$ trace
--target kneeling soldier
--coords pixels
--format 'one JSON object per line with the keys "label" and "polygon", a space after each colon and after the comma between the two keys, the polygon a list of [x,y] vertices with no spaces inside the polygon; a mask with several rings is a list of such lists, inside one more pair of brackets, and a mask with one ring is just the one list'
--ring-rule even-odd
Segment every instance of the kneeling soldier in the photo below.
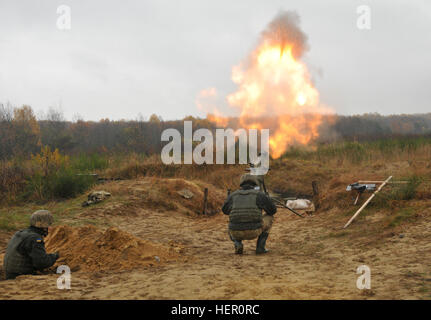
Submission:
{"label": "kneeling soldier", "polygon": [[47,254],[45,248],[43,239],[48,233],[48,227],[53,223],[53,215],[48,211],[44,210],[40,210],[33,213],[30,219],[30,227],[26,229],[17,232],[9,242],[4,259],[4,268],[6,275],[6,279],[13,279],[19,275],[30,274],[34,274],[38,271],[51,267],[59,257],[59,253]]}
{"label": "kneeling soldier", "polygon": [[[264,248],[273,222],[273,216],[277,210],[270,197],[260,190],[255,189],[260,184],[257,176],[246,174],[240,178],[240,189],[229,195],[222,208],[223,213],[229,216],[229,234],[231,239],[234,243],[235,249],[235,253],[239,254],[243,254],[243,247],[242,240],[251,240],[257,238],[256,253],[259,254],[269,252]],[[266,214],[262,215],[262,209]]]}

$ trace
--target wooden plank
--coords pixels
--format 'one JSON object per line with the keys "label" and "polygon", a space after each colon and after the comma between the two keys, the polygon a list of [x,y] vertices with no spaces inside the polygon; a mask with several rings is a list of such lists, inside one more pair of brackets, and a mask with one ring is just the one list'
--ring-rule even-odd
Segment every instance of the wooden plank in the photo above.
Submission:
{"label": "wooden plank", "polygon": [[318,182],[316,181],[312,181],[313,197],[312,201],[314,204],[316,210],[320,208],[319,190],[318,186]]}
{"label": "wooden plank", "polygon": [[346,224],[343,228],[347,228],[351,223],[359,214],[368,204],[383,187],[392,179],[392,176],[388,177],[379,187],[370,197],[357,211],[352,217]]}
{"label": "wooden plank", "polygon": [[207,210],[208,194],[208,188],[205,188],[204,191],[204,198],[203,211],[203,215],[206,215]]}
{"label": "wooden plank", "polygon": [[358,192],[357,196],[355,200],[354,205],[356,205],[360,197],[361,193],[362,192]]}

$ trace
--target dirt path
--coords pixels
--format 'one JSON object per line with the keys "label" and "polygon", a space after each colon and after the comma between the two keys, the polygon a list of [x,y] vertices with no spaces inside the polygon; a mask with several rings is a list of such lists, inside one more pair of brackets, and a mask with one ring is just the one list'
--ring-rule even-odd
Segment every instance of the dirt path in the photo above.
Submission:
{"label": "dirt path", "polygon": [[[72,273],[72,290],[58,290],[56,284],[58,275],[22,276],[15,280],[0,281],[0,299],[328,299],[431,299],[431,242],[431,220],[429,216],[424,218],[421,223],[411,224],[403,230],[402,239],[398,234],[388,237],[350,239],[348,232],[339,231],[340,222],[347,219],[334,213],[327,213],[301,219],[284,210],[279,210],[267,244],[270,254],[255,256],[255,241],[245,241],[245,254],[241,256],[233,254],[233,246],[227,235],[227,216],[220,215],[208,218],[192,218],[172,212],[157,213],[143,210],[132,216],[104,217],[112,224],[141,238],[162,243],[173,241],[184,244],[186,260],[157,267],[149,267],[127,272],[102,272],[90,274],[80,272]],[[360,290],[355,287],[358,276],[355,268],[364,264],[371,268],[371,290]]]}

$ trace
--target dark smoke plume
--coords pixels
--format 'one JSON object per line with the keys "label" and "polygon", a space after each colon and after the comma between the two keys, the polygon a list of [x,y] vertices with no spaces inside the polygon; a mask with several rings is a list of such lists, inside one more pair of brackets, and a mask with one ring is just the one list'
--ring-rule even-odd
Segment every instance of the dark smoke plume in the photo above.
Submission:
{"label": "dark smoke plume", "polygon": [[299,27],[300,21],[299,15],[293,11],[280,11],[277,15],[268,25],[266,29],[262,33],[262,41],[272,44],[277,44],[282,43],[283,45],[292,44],[292,53],[295,58],[301,57],[309,48],[307,43],[308,37]]}

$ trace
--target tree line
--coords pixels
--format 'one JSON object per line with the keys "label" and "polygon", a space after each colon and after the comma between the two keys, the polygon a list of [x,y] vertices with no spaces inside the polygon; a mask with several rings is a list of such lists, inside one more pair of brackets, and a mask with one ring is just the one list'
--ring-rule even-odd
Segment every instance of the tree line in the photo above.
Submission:
{"label": "tree line", "polygon": [[[98,121],[85,121],[81,119],[74,121],[67,121],[60,110],[51,108],[41,117],[37,117],[30,106],[14,107],[9,104],[0,104],[0,159],[4,160],[16,157],[27,158],[40,151],[43,146],[48,146],[53,150],[58,149],[61,153],[70,155],[85,153],[125,153],[134,152],[149,155],[161,152],[163,146],[160,138],[164,129],[174,128],[183,133],[183,120],[193,120],[193,129],[204,128],[212,130],[216,129],[217,125],[207,119],[188,117],[182,120],[165,121],[153,113],[147,121],[141,117],[135,120],[116,120],[102,119]],[[359,141],[409,135],[431,135],[431,113],[411,115],[396,115],[384,116],[374,113],[370,114],[347,116],[324,116],[320,129],[319,138],[314,142]],[[239,122],[237,118],[229,118],[228,127],[236,128]]]}

